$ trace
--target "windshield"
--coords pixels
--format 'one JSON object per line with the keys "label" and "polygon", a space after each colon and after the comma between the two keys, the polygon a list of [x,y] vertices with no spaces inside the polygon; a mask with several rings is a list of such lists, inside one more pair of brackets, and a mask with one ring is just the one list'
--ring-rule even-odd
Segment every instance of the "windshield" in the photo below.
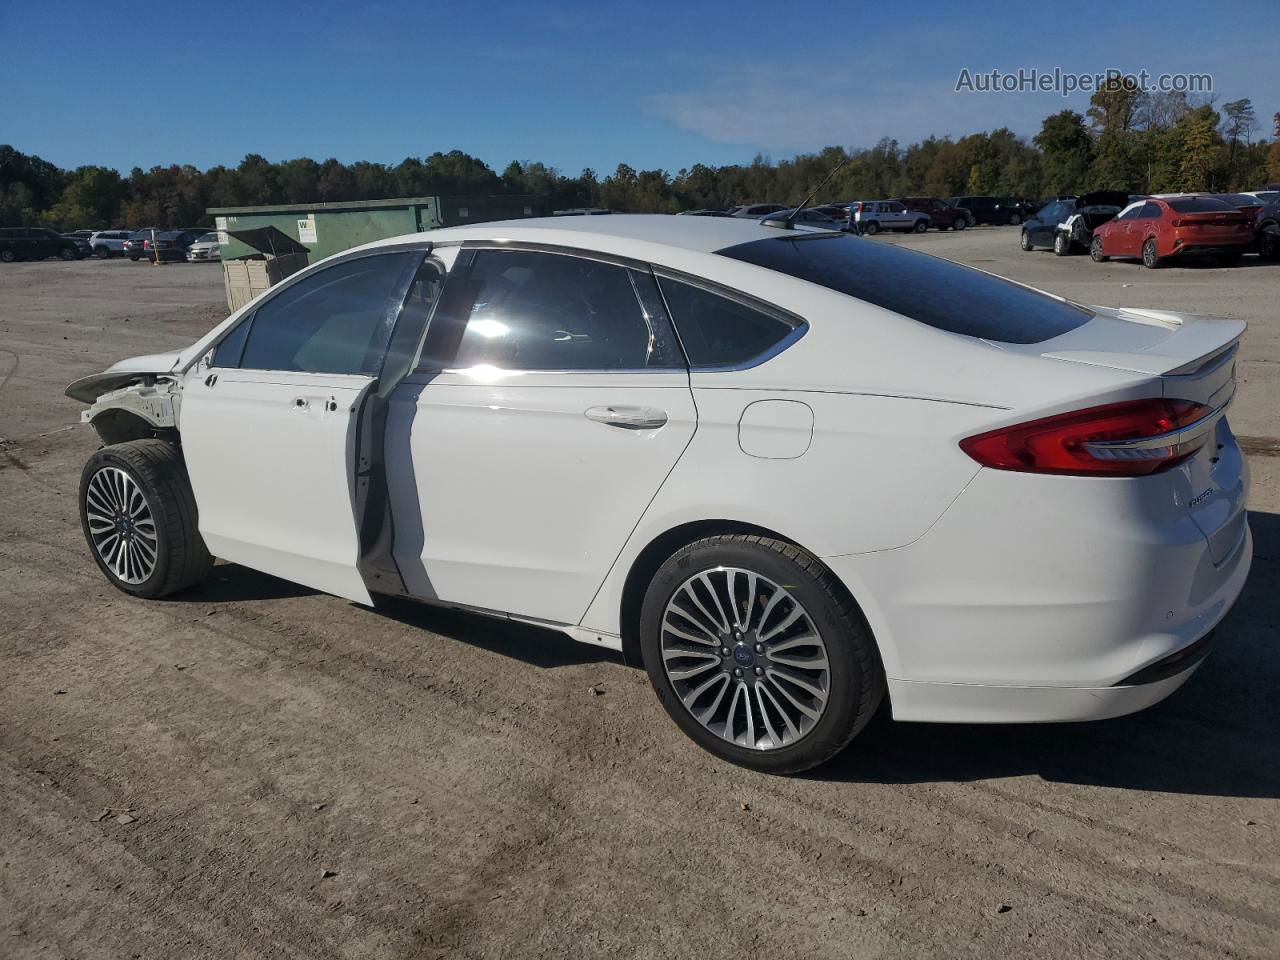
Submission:
{"label": "windshield", "polygon": [[747,242],[719,250],[717,254],[783,273],[865,301],[941,330],[1005,343],[1036,343],[1062,335],[1092,320],[1092,313],[1080,307],[989,274],[936,257],[844,234],[809,233],[783,236]]}

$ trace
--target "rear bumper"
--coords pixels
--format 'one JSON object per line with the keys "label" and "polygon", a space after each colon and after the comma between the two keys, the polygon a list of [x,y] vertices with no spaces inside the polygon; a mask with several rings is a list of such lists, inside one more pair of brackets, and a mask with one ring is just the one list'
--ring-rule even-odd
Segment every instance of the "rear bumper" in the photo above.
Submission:
{"label": "rear bumper", "polygon": [[1087,721],[1114,718],[1143,710],[1160,702],[1181,687],[1203,661],[1198,661],[1169,677],[1147,684],[1104,687],[1022,687],[888,680],[888,691],[894,719],[901,721],[961,723],[1035,723]]}
{"label": "rear bumper", "polygon": [[1172,255],[1178,257],[1186,257],[1242,254],[1248,251],[1253,243],[1251,237],[1236,243],[1226,243],[1206,244],[1188,243],[1174,247]]}
{"label": "rear bumper", "polygon": [[1186,495],[1173,471],[1132,483],[1045,477],[984,469],[929,532],[909,546],[877,553],[823,558],[859,601],[881,648],[895,719],[960,722],[1054,722],[1112,717],[1144,708],[1175,691],[1199,663],[1192,656],[1164,671],[1143,672],[1194,646],[1222,620],[1242,591],[1252,560],[1252,538],[1242,515],[1226,520],[1240,535],[1216,564],[1203,532],[1183,506]]}

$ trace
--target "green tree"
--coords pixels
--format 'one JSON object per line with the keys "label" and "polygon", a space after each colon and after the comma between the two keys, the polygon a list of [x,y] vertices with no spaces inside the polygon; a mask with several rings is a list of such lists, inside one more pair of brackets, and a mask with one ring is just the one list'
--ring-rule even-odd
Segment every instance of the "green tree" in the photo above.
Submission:
{"label": "green tree", "polygon": [[1045,185],[1048,191],[1055,193],[1077,192],[1086,182],[1093,159],[1093,143],[1085,126],[1083,115],[1071,110],[1063,110],[1046,118],[1033,142],[1042,150]]}

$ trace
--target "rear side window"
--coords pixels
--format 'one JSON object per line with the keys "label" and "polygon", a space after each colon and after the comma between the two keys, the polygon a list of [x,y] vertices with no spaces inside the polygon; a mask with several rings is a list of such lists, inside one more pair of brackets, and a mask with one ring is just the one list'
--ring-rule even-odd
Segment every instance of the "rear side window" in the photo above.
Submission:
{"label": "rear side window", "polygon": [[1237,209],[1222,201],[1214,198],[1200,197],[1180,199],[1173,199],[1168,201],[1169,207],[1176,212],[1181,213],[1216,212],[1229,212]]}
{"label": "rear side window", "polygon": [[797,331],[798,326],[741,302],[694,285],[666,277],[659,277],[659,284],[690,364],[694,368],[739,366],[761,361]]}
{"label": "rear side window", "polygon": [[[319,373],[376,375],[408,283],[423,254],[411,251],[363,257],[343,262],[305,277],[265,302],[250,319],[239,367],[250,369]],[[237,329],[223,343],[240,335]]]}
{"label": "rear side window", "polygon": [[1003,279],[943,259],[849,235],[814,233],[757,240],[719,250],[718,254],[774,270],[856,298],[948,332],[1006,343],[1036,343],[1056,337],[1087,323],[1093,316],[1089,311]]}

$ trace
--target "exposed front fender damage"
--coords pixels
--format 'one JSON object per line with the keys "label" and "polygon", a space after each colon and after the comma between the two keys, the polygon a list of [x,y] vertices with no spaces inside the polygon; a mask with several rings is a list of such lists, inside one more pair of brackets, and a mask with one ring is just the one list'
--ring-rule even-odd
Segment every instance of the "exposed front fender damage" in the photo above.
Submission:
{"label": "exposed front fender damage", "polygon": [[168,379],[156,379],[149,382],[135,383],[100,395],[81,415],[81,422],[92,424],[105,445],[160,435],[176,431],[177,417],[180,395],[176,383]]}

